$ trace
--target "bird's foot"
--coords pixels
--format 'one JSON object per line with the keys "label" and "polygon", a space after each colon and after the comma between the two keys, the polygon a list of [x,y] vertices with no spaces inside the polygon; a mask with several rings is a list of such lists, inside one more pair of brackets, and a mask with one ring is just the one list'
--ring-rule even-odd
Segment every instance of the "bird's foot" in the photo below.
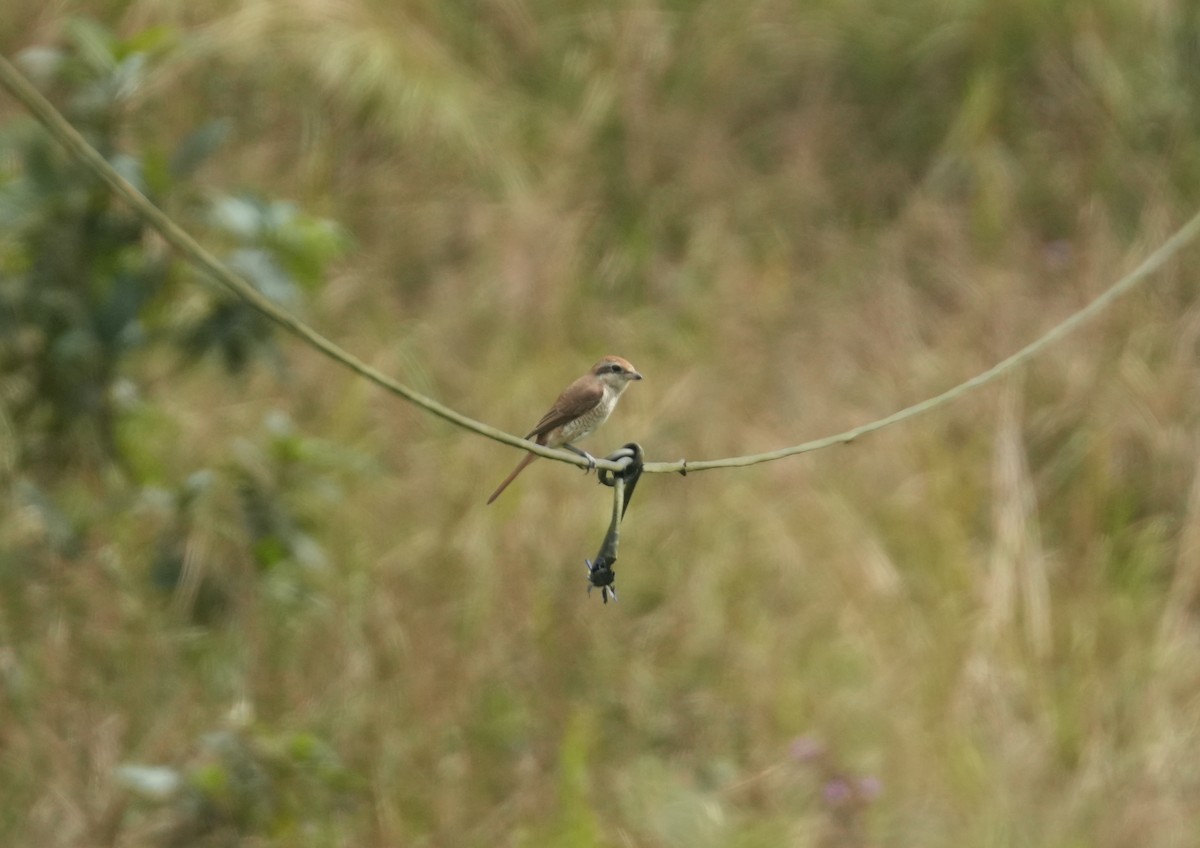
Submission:
{"label": "bird's foot", "polygon": [[584,470],[585,475],[596,469],[597,465],[596,459],[589,453],[572,445],[565,445],[564,448],[586,460],[587,464]]}

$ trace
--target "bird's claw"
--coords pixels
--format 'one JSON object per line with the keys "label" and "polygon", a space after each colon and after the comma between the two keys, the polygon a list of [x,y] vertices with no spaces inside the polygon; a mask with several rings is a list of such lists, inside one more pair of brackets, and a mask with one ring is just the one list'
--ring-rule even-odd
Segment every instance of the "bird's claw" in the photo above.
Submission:
{"label": "bird's claw", "polygon": [[563,446],[567,450],[584,459],[586,463],[584,470],[585,475],[589,473],[597,468],[597,460],[589,453],[573,445],[568,444]]}

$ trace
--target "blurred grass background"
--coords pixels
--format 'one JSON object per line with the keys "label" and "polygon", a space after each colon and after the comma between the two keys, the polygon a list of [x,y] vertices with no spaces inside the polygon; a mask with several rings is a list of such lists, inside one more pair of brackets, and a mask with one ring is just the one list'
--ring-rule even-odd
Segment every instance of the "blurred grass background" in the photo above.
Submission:
{"label": "blurred grass background", "polygon": [[[32,279],[67,242],[72,179],[49,185],[6,142],[37,135],[13,100],[0,97],[1,180],[45,192],[5,194],[0,286],[9,288],[0,361],[0,828],[8,845],[1191,846],[1200,841],[1200,413],[1195,248],[1098,321],[1019,374],[944,410],[845,447],[750,469],[644,480],[624,528],[617,606],[584,595],[583,557],[593,555],[608,519],[608,493],[569,467],[539,462],[491,509],[482,503],[516,455],[426,417],[306,349],[231,312],[145,233],[130,233],[104,267],[151,281],[104,363],[68,385]],[[627,356],[647,375],[588,449],[598,453],[637,439],[654,459],[699,459],[764,450],[845,429],[937,392],[989,365],[1070,314],[1159,244],[1200,202],[1200,8],[1187,0],[912,0],[579,2],[328,0],[88,0],[0,7],[0,48],[33,74],[49,46],[86,57],[120,83],[118,59],[145,55],[132,84],[111,85],[90,126],[115,156],[137,156],[150,187],[181,140],[217,120],[222,141],[162,203],[210,244],[231,250],[265,242],[297,287],[263,273],[308,321],[377,367],[488,423],[524,433],[561,387],[605,352]],[[46,86],[79,119],[80,76]],[[104,270],[89,260],[61,279],[66,298]],[[97,327],[99,299],[63,326]],[[243,192],[295,204],[247,206]]]}

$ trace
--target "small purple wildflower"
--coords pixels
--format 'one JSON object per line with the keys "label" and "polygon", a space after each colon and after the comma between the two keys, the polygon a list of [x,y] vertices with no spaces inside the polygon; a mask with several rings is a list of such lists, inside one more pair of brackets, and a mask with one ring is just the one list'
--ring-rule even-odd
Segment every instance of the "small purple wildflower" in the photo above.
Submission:
{"label": "small purple wildflower", "polygon": [[1048,268],[1052,270],[1062,270],[1068,267],[1073,261],[1073,251],[1071,243],[1064,239],[1056,239],[1044,245],[1043,252],[1044,260]]}
{"label": "small purple wildflower", "polygon": [[796,763],[812,763],[822,758],[825,754],[827,749],[824,743],[816,737],[811,735],[806,735],[797,738],[792,742],[789,749],[790,756]]}
{"label": "small purple wildflower", "polygon": [[882,781],[877,776],[870,775],[859,778],[858,782],[858,795],[864,801],[869,802],[874,800],[882,794],[883,788]]}
{"label": "small purple wildflower", "polygon": [[830,780],[823,786],[822,795],[824,802],[831,807],[841,807],[853,799],[854,789],[848,780],[839,777]]}

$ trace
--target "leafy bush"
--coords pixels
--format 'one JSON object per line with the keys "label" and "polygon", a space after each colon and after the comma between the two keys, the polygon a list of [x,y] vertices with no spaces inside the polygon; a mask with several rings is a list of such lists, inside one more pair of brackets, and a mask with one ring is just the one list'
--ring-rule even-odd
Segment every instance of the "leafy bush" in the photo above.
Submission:
{"label": "leafy bush", "polygon": [[[192,273],[108,188],[28,120],[12,122],[0,138],[0,247],[0,411],[14,431],[16,465],[54,470],[73,462],[104,463],[123,460],[116,424],[123,402],[139,392],[128,362],[134,351],[177,352],[190,361],[213,353],[234,373],[273,350],[269,323],[248,306],[220,292],[182,285]],[[173,32],[160,27],[122,41],[93,23],[77,20],[65,28],[65,47],[25,51],[22,64],[58,97],[69,120],[118,171],[152,199],[225,250],[225,260],[269,298],[294,310],[301,305],[303,290],[318,286],[327,263],[341,251],[345,239],[333,223],[306,215],[291,204],[200,189],[194,181],[197,169],[219,149],[230,132],[226,121],[211,120],[173,144],[129,149],[127,127],[136,120],[152,64],[172,52]]]}

